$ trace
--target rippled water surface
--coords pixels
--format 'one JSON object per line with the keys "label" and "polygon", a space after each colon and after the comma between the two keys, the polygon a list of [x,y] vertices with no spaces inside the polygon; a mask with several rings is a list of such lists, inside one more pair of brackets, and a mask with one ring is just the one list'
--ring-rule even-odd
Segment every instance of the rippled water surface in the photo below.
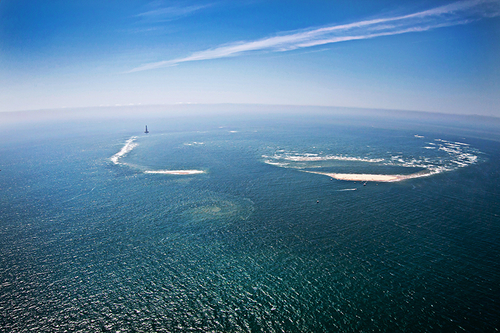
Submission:
{"label": "rippled water surface", "polygon": [[[342,126],[326,122],[243,122],[234,124],[214,119],[194,127],[175,130],[175,123],[148,123],[149,134],[142,134],[142,124],[99,125],[106,131],[88,131],[76,124],[74,132],[59,135],[48,128],[33,136],[1,142],[0,203],[0,330],[16,332],[38,331],[203,332],[426,332],[495,331],[500,329],[500,166],[500,143],[475,139],[460,133],[386,129],[352,124]],[[348,173],[404,174],[425,173],[423,177],[392,183],[339,181],[302,170]],[[195,170],[200,173],[186,174],[150,173],[147,172]]]}

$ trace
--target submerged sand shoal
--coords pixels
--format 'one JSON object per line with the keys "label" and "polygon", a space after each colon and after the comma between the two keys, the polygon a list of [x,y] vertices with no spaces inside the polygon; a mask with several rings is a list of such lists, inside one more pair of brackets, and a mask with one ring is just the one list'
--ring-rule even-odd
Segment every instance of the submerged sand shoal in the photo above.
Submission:
{"label": "submerged sand shoal", "polygon": [[158,170],[156,171],[146,171],[143,173],[154,174],[162,174],[181,175],[185,175],[200,174],[205,172],[201,170]]}
{"label": "submerged sand shoal", "polygon": [[357,181],[362,181],[385,182],[392,182],[401,181],[407,179],[415,178],[424,176],[424,174],[420,173],[413,174],[409,175],[393,175],[371,174],[357,174],[335,173],[328,173],[309,171],[305,171],[305,172],[324,175],[328,176],[332,178],[340,180]]}

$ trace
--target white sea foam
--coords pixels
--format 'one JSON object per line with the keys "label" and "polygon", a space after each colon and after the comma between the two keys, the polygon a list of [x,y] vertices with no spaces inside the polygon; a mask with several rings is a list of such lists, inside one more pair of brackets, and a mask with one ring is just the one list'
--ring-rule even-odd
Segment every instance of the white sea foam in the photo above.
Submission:
{"label": "white sea foam", "polygon": [[205,172],[201,170],[146,170],[148,171],[144,171],[144,173],[149,174],[162,174],[181,175],[185,175],[200,174]]}
{"label": "white sea foam", "polygon": [[425,157],[421,157],[418,159],[406,159],[401,155],[396,155],[391,157],[391,161],[385,165],[393,165],[407,167],[417,167],[429,170],[431,174],[439,173],[454,170],[459,167],[465,167],[475,163],[478,161],[477,150],[471,148],[469,144],[458,142],[453,142],[441,139],[435,139],[437,143],[427,143],[432,146],[422,147],[425,149],[441,151],[445,153],[445,155],[433,157],[434,158]]}
{"label": "white sea foam", "polygon": [[134,142],[137,138],[137,136],[133,136],[125,142],[125,144],[120,151],[111,157],[111,161],[115,164],[120,164],[120,159],[134,149],[138,144]]}
{"label": "white sea foam", "polygon": [[[126,155],[139,145],[134,141],[139,137],[133,136],[127,140],[121,150],[110,158],[114,164],[121,164],[120,159]],[[147,170],[143,173],[150,174],[161,174],[182,175],[189,175],[205,173],[205,171],[201,170]],[[202,142],[194,142],[191,144],[199,145],[205,144]]]}
{"label": "white sea foam", "polygon": [[[325,167],[312,162],[328,161],[332,160],[366,162],[382,165],[424,169],[426,171],[414,173],[410,175],[391,175],[397,177],[397,181],[413,178],[425,177],[439,173],[455,170],[455,169],[468,166],[478,162],[478,151],[466,143],[458,142],[454,142],[442,139],[435,139],[434,142],[426,142],[427,146],[422,147],[422,156],[415,156],[407,157],[408,153],[403,151],[397,152],[392,156],[376,158],[358,157],[347,156],[342,154],[334,155],[326,155],[322,153],[301,153],[294,151],[287,152],[282,149],[278,150],[271,156],[262,155],[265,163],[287,168],[306,169]],[[326,174],[327,173],[313,172],[314,173]],[[430,153],[425,153],[426,149]],[[349,176],[354,179],[354,176]]]}
{"label": "white sea foam", "polygon": [[290,164],[289,163],[283,162],[276,162],[269,160],[264,160],[264,163],[271,165],[282,167],[286,167]]}
{"label": "white sea foam", "polygon": [[354,157],[339,155],[333,155],[319,156],[319,154],[314,153],[292,154],[288,154],[286,153],[281,155],[277,154],[270,156],[263,155],[262,157],[267,158],[271,158],[275,160],[285,160],[295,162],[303,162],[326,161],[330,160],[353,161],[366,162],[371,163],[375,163],[384,161],[384,159],[375,159]]}

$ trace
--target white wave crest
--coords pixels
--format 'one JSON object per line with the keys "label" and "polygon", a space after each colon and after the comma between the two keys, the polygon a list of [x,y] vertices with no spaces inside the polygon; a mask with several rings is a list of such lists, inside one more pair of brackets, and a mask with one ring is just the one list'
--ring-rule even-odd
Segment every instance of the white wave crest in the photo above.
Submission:
{"label": "white wave crest", "polygon": [[144,171],[144,173],[149,174],[164,174],[179,175],[183,175],[200,174],[205,172],[201,170],[147,170],[149,171]]}
{"label": "white wave crest", "polygon": [[[451,171],[477,163],[479,151],[466,143],[449,141],[442,139],[435,139],[434,142],[427,142],[426,146],[422,147],[422,156],[408,156],[404,149],[395,153],[394,155],[383,158],[354,157],[342,155],[321,155],[321,153],[299,153],[295,151],[290,151],[286,152],[282,149],[278,150],[271,156],[261,155],[264,159],[264,163],[280,167],[302,169],[321,168],[322,166],[314,165],[310,162],[315,162],[333,160],[375,163],[382,165],[412,168],[420,168],[425,170],[408,175],[379,175],[382,182],[387,176],[393,177],[388,181],[397,181],[414,178],[426,177],[439,173]],[[349,180],[356,179],[364,175],[352,174],[345,174]],[[377,175],[365,175],[367,179],[371,177],[375,179]],[[314,173],[329,175],[333,174],[317,172],[307,171]],[[345,175],[343,174],[334,174],[338,177]],[[415,137],[421,138],[422,136],[415,135]]]}
{"label": "white wave crest", "polygon": [[200,145],[204,145],[204,142],[193,142],[191,143],[185,143],[183,144],[187,146]]}
{"label": "white wave crest", "polygon": [[376,159],[364,158],[344,156],[342,155],[334,155],[318,156],[318,154],[309,153],[299,154],[295,154],[293,155],[284,153],[286,154],[281,155],[275,154],[271,156],[262,155],[263,158],[270,158],[276,160],[285,160],[295,162],[300,162],[323,161],[333,160],[350,161],[355,161],[372,163],[376,163],[384,161],[384,158]]}
{"label": "white wave crest", "polygon": [[133,136],[125,142],[125,144],[120,151],[111,157],[111,161],[115,164],[120,164],[119,160],[124,156],[134,149],[138,144],[134,142],[137,138],[137,136]]}
{"label": "white wave crest", "polygon": [[444,152],[444,156],[431,158],[427,157],[414,158],[410,159],[405,158],[401,155],[392,156],[390,161],[384,165],[390,165],[408,167],[415,167],[427,169],[430,173],[428,174],[434,174],[454,170],[459,167],[465,167],[478,162],[477,149],[471,148],[469,144],[458,142],[453,142],[441,139],[434,139],[438,144],[427,143],[434,146],[426,146],[422,149],[434,150]]}

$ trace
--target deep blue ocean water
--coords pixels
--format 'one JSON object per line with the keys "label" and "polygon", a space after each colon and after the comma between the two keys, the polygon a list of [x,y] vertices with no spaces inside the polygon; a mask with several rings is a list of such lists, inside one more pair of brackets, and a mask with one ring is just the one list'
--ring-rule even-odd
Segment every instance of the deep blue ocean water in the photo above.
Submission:
{"label": "deep blue ocean water", "polygon": [[[112,121],[108,120],[31,125],[28,130],[2,128],[0,150],[0,330],[7,332],[100,332],[189,332],[492,332],[500,330],[500,142],[472,135],[466,130],[444,124],[429,126],[413,123],[399,126],[384,120],[348,119],[331,117],[279,116],[265,118],[209,117],[202,119],[161,119]],[[339,181],[304,170],[346,173],[413,174],[418,171],[432,175],[390,183]],[[201,174],[179,175],[145,173],[162,170],[201,170]],[[150,133],[142,133],[147,123]]]}

